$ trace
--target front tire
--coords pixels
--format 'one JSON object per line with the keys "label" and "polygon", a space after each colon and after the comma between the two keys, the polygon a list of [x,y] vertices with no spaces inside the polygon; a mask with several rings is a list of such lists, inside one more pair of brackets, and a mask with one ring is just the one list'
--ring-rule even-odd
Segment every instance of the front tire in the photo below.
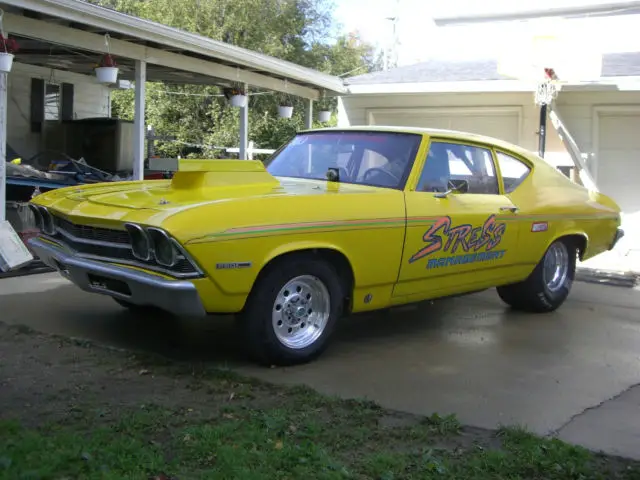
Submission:
{"label": "front tire", "polygon": [[245,308],[238,318],[243,344],[249,356],[263,365],[290,365],[306,363],[318,357],[327,347],[338,319],[342,313],[344,298],[342,283],[335,269],[329,263],[309,255],[294,255],[272,264],[261,274],[248,299]]}
{"label": "front tire", "polygon": [[497,292],[502,300],[516,310],[538,313],[550,312],[555,310],[562,305],[569,295],[575,277],[577,254],[577,249],[575,245],[566,239],[559,239],[552,243],[541,260],[530,275],[525,281],[514,284],[498,287]]}

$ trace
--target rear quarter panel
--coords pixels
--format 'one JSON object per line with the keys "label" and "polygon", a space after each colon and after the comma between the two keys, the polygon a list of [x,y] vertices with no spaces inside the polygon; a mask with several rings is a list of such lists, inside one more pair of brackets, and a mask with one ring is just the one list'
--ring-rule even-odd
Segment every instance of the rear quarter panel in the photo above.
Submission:
{"label": "rear quarter panel", "polygon": [[[515,205],[519,207],[519,213],[511,219],[520,223],[519,254],[522,261],[532,269],[540,260],[551,243],[558,238],[570,235],[578,235],[584,237],[587,249],[582,253],[582,259],[587,259],[608,249],[616,230],[620,223],[618,206],[609,198],[602,194],[591,191],[573,182],[551,166],[540,160],[533,165],[534,169],[527,179],[513,192],[509,195]],[[546,224],[546,230],[534,232],[532,227],[537,224]]]}

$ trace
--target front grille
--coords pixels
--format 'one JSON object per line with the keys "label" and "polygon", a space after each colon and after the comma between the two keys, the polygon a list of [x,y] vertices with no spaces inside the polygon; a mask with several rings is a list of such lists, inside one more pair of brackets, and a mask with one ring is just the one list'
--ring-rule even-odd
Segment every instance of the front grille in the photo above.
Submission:
{"label": "front grille", "polygon": [[65,219],[55,216],[54,217],[54,221],[57,228],[76,238],[81,239],[120,244],[125,245],[129,245],[130,241],[128,233],[124,231],[75,224]]}
{"label": "front grille", "polygon": [[151,270],[178,276],[193,276],[199,273],[196,267],[183,255],[179,254],[177,264],[170,268],[159,266],[154,260],[144,261],[136,258],[132,251],[128,232],[113,229],[101,228],[75,224],[65,219],[54,216],[54,221],[57,227],[56,233],[52,238],[58,242],[69,247],[81,256],[92,259],[139,266]]}

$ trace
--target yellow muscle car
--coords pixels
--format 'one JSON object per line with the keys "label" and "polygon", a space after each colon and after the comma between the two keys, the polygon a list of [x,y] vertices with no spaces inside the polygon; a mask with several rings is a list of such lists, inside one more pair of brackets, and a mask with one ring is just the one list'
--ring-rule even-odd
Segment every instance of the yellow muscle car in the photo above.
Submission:
{"label": "yellow muscle car", "polygon": [[186,316],[235,313],[248,354],[263,364],[296,364],[316,358],[326,347],[338,320],[344,315],[497,287],[498,294],[512,308],[534,312],[551,312],[566,300],[574,280],[577,258],[587,259],[612,248],[621,236],[619,206],[609,197],[574,183],[549,164],[527,150],[496,139],[461,132],[393,127],[347,127],[300,132],[265,162],[234,160],[181,160],[173,179],[88,185],[55,190],[36,197],[31,203],[42,233],[29,243],[41,259],[84,290],[110,296],[124,307],[135,309],[151,307]]}

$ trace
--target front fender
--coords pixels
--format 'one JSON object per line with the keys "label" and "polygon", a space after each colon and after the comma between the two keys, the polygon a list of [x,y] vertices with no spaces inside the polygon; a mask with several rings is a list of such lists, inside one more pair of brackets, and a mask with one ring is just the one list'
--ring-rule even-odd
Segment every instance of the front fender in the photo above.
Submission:
{"label": "front fender", "polygon": [[281,245],[280,245],[270,251],[266,256],[264,261],[263,261],[260,270],[275,259],[283,255],[300,251],[320,249],[332,250],[341,254],[348,260],[353,270],[353,265],[344,249],[334,243],[325,241],[295,241]]}

